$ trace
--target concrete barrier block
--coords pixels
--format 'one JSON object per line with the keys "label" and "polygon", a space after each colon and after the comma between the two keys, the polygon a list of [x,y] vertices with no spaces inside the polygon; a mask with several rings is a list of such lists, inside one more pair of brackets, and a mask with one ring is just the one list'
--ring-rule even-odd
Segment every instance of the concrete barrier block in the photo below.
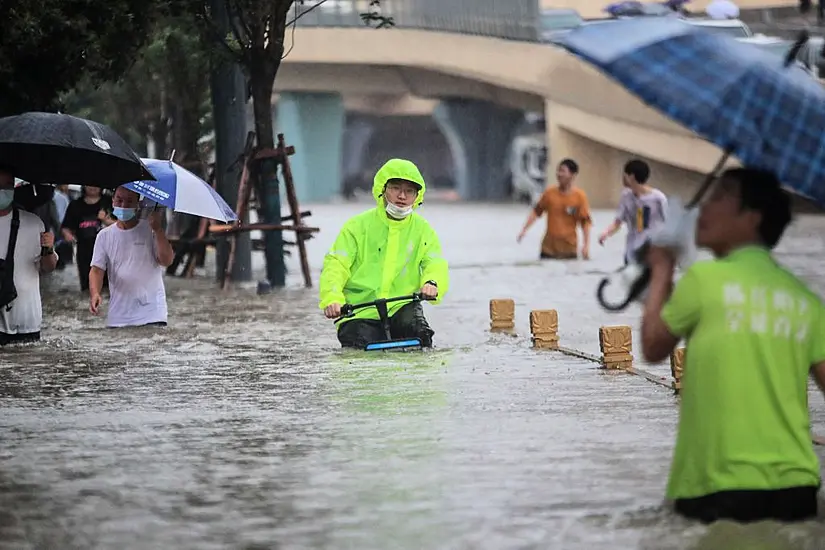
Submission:
{"label": "concrete barrier block", "polygon": [[682,347],[683,348],[678,348],[673,351],[670,357],[671,372],[673,377],[672,388],[676,393],[679,393],[681,389],[681,381],[686,348]]}
{"label": "concrete barrier block", "polygon": [[515,327],[515,302],[511,299],[492,299],[489,306],[490,310],[491,331],[512,331]]}
{"label": "concrete barrier block", "polygon": [[625,369],[631,367],[633,363],[632,348],[632,329],[628,326],[602,326],[599,330],[599,337],[600,349],[602,356],[603,367],[609,369]]}
{"label": "concrete barrier block", "polygon": [[532,336],[533,347],[539,349],[558,349],[559,345],[558,328],[558,314],[556,310],[534,310],[530,312],[530,328]]}

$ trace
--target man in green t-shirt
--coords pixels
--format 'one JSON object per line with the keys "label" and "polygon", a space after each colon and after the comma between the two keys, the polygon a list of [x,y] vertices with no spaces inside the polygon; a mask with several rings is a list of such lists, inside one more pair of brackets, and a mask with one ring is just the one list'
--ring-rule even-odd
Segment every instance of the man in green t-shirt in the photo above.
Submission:
{"label": "man in green t-shirt", "polygon": [[701,209],[696,226],[696,245],[712,250],[715,260],[694,263],[673,287],[674,252],[662,247],[652,247],[648,257],[652,273],[642,324],[642,348],[647,361],[664,360],[683,337],[687,341],[678,432],[667,492],[678,513],[708,523],[722,518],[743,522],[764,520],[797,521],[816,516],[820,476],[819,463],[812,447],[807,395],[809,373],[825,392],[825,309],[820,299],[797,278],[775,262],[771,253],[791,219],[790,197],[781,188],[775,176],[767,172],[741,168],[726,171]]}

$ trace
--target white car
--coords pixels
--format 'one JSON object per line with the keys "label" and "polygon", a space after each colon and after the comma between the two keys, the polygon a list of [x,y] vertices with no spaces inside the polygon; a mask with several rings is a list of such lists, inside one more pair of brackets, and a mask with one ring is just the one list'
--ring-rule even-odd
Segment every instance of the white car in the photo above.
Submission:
{"label": "white car", "polygon": [[682,20],[689,24],[701,27],[706,30],[715,33],[726,34],[735,38],[749,38],[754,36],[752,31],[744,22],[738,19],[723,19],[725,20],[690,18],[683,18]]}
{"label": "white car", "polygon": [[535,203],[539,199],[547,184],[546,175],[548,152],[545,132],[533,132],[515,136],[510,147],[510,173],[513,198],[521,202]]}
{"label": "white car", "polygon": [[[736,19],[717,20],[705,18],[693,18],[683,17],[674,13],[672,16],[677,18],[685,23],[702,28],[710,32],[726,34],[734,38],[750,38],[754,36],[753,32],[743,21]],[[601,24],[606,24],[618,20],[632,18],[629,16],[619,16],[619,17],[586,21],[584,25]],[[657,20],[659,17],[649,17],[650,20]]]}
{"label": "white car", "polygon": [[553,42],[572,30],[582,25],[585,21],[576,9],[542,9],[539,18],[539,37],[542,42]]}
{"label": "white car", "polygon": [[[823,48],[825,48],[825,39],[822,37],[812,36],[800,50],[795,59],[804,66],[815,78],[820,79],[825,76],[825,59],[823,56]],[[789,48],[793,43],[789,42]]]}
{"label": "white car", "polygon": [[[740,42],[751,45],[783,60],[793,45],[793,41],[777,37],[762,35],[756,35],[749,38],[742,38],[736,39]],[[814,44],[808,43],[802,48],[795,59],[795,64],[806,71],[813,76],[818,76],[817,59],[822,48],[822,39],[812,38]]]}

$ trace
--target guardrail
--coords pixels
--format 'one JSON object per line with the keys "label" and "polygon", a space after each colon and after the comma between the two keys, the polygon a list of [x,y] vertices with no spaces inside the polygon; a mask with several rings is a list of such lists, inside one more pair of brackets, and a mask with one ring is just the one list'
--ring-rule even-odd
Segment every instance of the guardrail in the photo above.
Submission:
{"label": "guardrail", "polygon": [[307,27],[358,27],[364,25],[360,14],[374,11],[393,19],[395,27],[458,33],[534,42],[538,41],[539,4],[538,0],[381,0],[379,8],[371,8],[369,0],[325,0],[321,3],[310,1],[296,7],[300,16],[297,25]]}

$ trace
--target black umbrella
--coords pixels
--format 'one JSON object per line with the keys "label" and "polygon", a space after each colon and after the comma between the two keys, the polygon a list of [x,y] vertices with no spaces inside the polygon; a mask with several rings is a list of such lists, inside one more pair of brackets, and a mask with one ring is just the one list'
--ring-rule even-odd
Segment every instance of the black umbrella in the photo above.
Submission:
{"label": "black umbrella", "polygon": [[0,164],[7,166],[13,170],[14,176],[33,184],[44,183],[87,185],[111,189],[133,181],[155,179],[136,154],[119,135],[106,125],[65,114],[38,112],[30,112],[0,119]]}
{"label": "black umbrella", "polygon": [[39,208],[48,203],[53,199],[55,189],[52,185],[40,184],[34,184],[28,185],[24,184],[15,188],[14,193],[14,203],[26,210],[30,212],[34,212]]}

